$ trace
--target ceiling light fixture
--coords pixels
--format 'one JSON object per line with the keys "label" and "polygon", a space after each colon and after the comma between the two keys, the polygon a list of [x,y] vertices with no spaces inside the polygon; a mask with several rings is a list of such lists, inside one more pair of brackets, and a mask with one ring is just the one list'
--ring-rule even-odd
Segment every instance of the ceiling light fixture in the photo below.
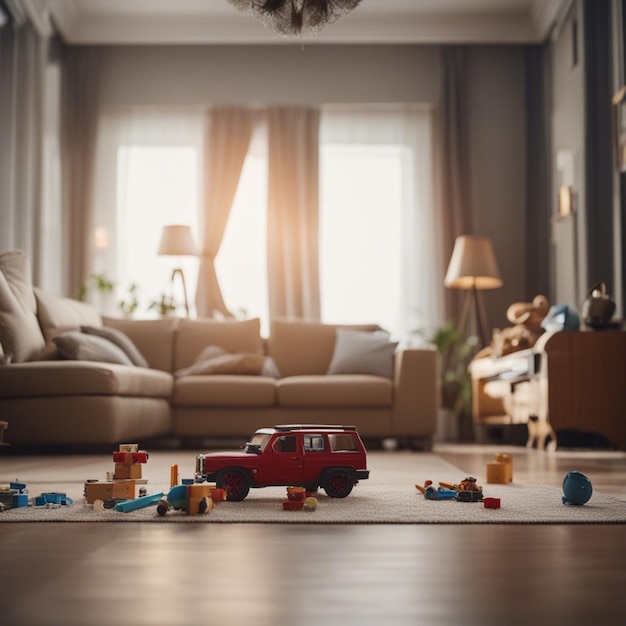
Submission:
{"label": "ceiling light fixture", "polygon": [[314,33],[348,13],[359,4],[362,0],[226,0],[241,11],[250,13],[261,20],[264,24],[281,35],[298,35],[304,32]]}

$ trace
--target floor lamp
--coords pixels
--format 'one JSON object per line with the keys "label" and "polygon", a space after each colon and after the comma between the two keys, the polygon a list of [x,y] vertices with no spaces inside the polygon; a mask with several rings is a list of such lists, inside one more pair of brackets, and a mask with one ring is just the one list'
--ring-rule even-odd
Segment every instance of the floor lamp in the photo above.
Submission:
{"label": "floor lamp", "polygon": [[471,308],[475,311],[476,321],[483,347],[490,343],[484,306],[480,291],[500,287],[502,282],[491,242],[488,238],[464,235],[456,238],[455,244],[444,282],[446,287],[466,290],[467,292],[458,326],[460,334],[464,335]]}
{"label": "floor lamp", "polygon": [[[158,250],[158,255],[179,256],[197,256],[197,251],[189,225],[167,225],[163,227],[161,239]],[[173,285],[176,275],[180,275],[183,290],[185,310],[188,318],[189,316],[189,307],[185,279],[182,268],[177,267],[172,270],[171,281]]]}

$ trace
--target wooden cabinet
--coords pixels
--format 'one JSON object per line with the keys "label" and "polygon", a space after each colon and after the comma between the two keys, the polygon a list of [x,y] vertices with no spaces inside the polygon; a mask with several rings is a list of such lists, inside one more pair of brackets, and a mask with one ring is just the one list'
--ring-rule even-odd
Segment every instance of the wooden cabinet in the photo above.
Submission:
{"label": "wooden cabinet", "polygon": [[496,359],[489,358],[477,359],[471,365],[474,422],[481,424],[503,424],[527,421],[531,414],[547,418],[556,432],[567,430],[602,434],[612,445],[626,450],[626,332],[619,330],[600,331],[563,331],[543,334],[532,349],[518,352]]}

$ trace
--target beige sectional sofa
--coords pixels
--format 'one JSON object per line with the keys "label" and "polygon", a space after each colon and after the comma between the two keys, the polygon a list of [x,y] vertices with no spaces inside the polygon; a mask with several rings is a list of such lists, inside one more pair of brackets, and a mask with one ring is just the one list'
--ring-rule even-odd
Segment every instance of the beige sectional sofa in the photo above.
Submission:
{"label": "beige sectional sofa", "polygon": [[[343,327],[297,320],[274,320],[267,340],[261,337],[259,320],[225,321],[198,319],[133,320],[102,318],[88,304],[50,295],[35,289],[29,294],[26,284],[17,289],[9,284],[16,279],[2,262],[0,258],[0,337],[4,351],[13,354],[12,362],[0,365],[0,419],[10,423],[5,439],[16,446],[112,444],[130,440],[143,441],[165,436],[179,438],[182,442],[204,439],[241,438],[242,442],[257,428],[282,423],[354,423],[364,438],[394,438],[428,450],[435,430],[438,405],[438,361],[434,348],[399,349],[368,327]],[[125,360],[130,356],[140,365]]]}

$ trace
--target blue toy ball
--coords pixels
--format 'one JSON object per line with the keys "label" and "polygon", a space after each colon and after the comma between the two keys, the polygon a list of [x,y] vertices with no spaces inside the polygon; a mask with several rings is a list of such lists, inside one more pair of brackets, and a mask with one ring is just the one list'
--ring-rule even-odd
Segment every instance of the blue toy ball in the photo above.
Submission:
{"label": "blue toy ball", "polygon": [[592,484],[588,477],[577,471],[569,471],[565,477],[563,483],[563,491],[562,502],[565,504],[582,505],[589,501],[592,495]]}

